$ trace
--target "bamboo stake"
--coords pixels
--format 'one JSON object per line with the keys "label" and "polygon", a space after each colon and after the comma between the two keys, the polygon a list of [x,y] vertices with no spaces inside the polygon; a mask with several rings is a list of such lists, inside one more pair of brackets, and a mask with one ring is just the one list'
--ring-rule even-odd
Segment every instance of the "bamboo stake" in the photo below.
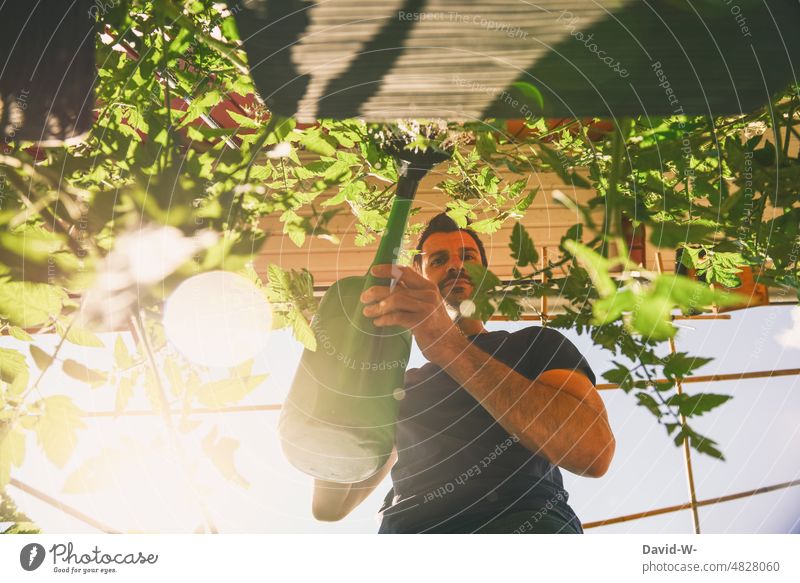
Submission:
{"label": "bamboo stake", "polygon": [[[612,518],[583,524],[582,527],[585,529],[593,528],[626,522],[630,521],[689,509],[693,505],[690,503],[682,503],[684,504],[675,505],[616,517]],[[729,501],[800,485],[800,480],[795,480],[791,481],[758,488],[724,496],[697,501],[696,506],[701,507]]]}
{"label": "bamboo stake", "polygon": [[[695,485],[689,440],[685,437],[683,440],[683,446],[685,463],[690,499],[695,534],[700,534],[700,526]],[[663,260],[660,252],[655,253],[657,272],[663,274]],[[671,355],[677,353],[674,338],[670,337],[668,341]],[[676,384],[677,392],[679,395],[683,394],[682,379],[677,379]],[[686,417],[681,412],[680,417],[681,426],[686,426]]]}

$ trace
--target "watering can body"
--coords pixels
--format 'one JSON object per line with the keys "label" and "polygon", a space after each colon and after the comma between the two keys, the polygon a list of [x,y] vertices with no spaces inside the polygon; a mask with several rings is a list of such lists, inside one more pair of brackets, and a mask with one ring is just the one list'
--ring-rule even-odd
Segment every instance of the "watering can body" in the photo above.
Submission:
{"label": "watering can body", "polygon": [[[397,326],[376,327],[370,318],[363,315],[362,292],[373,285],[389,285],[390,280],[375,277],[369,273],[365,276],[346,277],[333,284],[324,295],[311,324],[317,341],[316,350],[305,349],[291,388],[283,406],[279,422],[279,433],[284,454],[296,468],[316,478],[332,482],[349,483],[361,481],[375,474],[387,461],[393,448],[398,399],[403,396],[404,376],[411,349],[411,331]],[[415,171],[411,179],[401,181],[373,264],[396,263],[413,198],[422,171]]]}
{"label": "watering can body", "polygon": [[284,404],[279,422],[279,432],[284,453],[293,465],[309,475],[332,482],[350,483],[364,480],[377,472],[386,462],[393,448],[398,399],[403,395],[404,375],[411,349],[411,332],[401,327],[376,327],[360,313],[364,305],[358,299],[363,290],[376,283],[369,275],[340,279],[327,291],[311,324],[317,340],[316,350],[305,349],[289,394]]}

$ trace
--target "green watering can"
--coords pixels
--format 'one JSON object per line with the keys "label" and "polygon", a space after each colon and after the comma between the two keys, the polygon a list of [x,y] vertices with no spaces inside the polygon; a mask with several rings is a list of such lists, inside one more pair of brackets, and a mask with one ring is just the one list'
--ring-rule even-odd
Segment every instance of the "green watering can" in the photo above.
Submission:
{"label": "green watering can", "polygon": [[[332,285],[324,295],[311,324],[317,339],[317,351],[305,349],[279,419],[279,433],[284,454],[296,468],[316,478],[332,482],[349,483],[360,481],[372,476],[385,464],[393,449],[398,400],[404,387],[404,375],[411,349],[411,331],[398,326],[376,327],[362,312],[364,305],[359,299],[362,292],[373,285],[389,285],[390,280],[375,277],[367,271],[367,275],[343,278]],[[431,148],[421,152],[405,150],[393,142],[383,147],[399,159],[399,178],[386,229],[372,264],[396,264],[412,202],[420,180],[434,166],[452,154]]]}

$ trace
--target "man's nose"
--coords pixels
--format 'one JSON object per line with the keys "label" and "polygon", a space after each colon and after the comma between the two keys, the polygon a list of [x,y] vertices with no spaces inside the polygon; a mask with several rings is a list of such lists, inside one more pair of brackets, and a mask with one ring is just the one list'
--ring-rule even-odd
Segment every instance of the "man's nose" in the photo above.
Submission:
{"label": "man's nose", "polygon": [[463,271],[463,267],[464,263],[463,259],[460,257],[451,257],[449,261],[448,268],[448,273],[453,272],[458,273]]}

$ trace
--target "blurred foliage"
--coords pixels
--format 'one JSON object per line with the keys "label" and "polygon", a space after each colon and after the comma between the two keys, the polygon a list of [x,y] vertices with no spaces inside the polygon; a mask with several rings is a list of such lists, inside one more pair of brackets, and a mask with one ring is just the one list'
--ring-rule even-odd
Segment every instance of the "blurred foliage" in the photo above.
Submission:
{"label": "blurred foliage", "polygon": [[19,511],[14,501],[5,490],[0,489],[0,523],[13,523],[0,529],[0,534],[40,534],[40,530],[36,524],[32,522],[28,516],[23,512]]}
{"label": "blurred foliage", "polygon": [[[254,94],[234,22],[223,5],[209,1],[120,0],[98,14],[96,123],[85,142],[43,150],[30,143],[12,143],[0,153],[0,328],[28,346],[30,357],[19,350],[0,348],[0,489],[24,460],[26,435],[33,434],[45,455],[59,467],[68,461],[85,422],[68,394],[42,397],[37,390],[47,369],[58,365],[74,382],[116,392],[116,413],[121,414],[138,391],[146,395],[156,413],[177,407],[182,411],[174,432],[199,431],[193,408],[226,406],[241,401],[264,380],[243,365],[221,380],[170,351],[160,327],[161,305],[167,294],[190,274],[219,269],[237,272],[255,281],[275,307],[275,327],[290,326],[298,340],[313,350],[316,341],[308,322],[316,308],[312,274],[270,266],[258,275],[252,265],[266,238],[264,217],[279,216],[283,234],[299,247],[310,237],[340,244],[328,224],[339,212],[352,214],[358,246],[372,245],[385,227],[398,172],[394,160],[379,149],[364,122],[323,120],[311,127],[273,116]],[[549,121],[530,117],[512,136],[503,119],[447,125],[459,145],[437,188],[448,195],[447,213],[459,224],[490,235],[510,220],[514,225],[510,242],[515,279],[505,283],[487,270],[470,270],[478,289],[474,299],[480,318],[498,311],[514,320],[539,297],[564,297],[569,305],[550,325],[584,332],[613,356],[614,367],[603,373],[655,416],[678,446],[686,439],[698,451],[722,459],[718,445],[680,421],[712,411],[728,399],[720,394],[677,394],[675,383],[709,360],[683,353],[663,357],[663,341],[677,332],[671,320],[676,310],[693,314],[737,299],[719,288],[735,287],[742,266],[751,266],[762,284],[798,292],[800,162],[797,158],[799,87],[792,87],[759,110],[746,115],[712,119],[705,117],[638,118],[611,123],[595,119]],[[100,350],[103,344],[79,314],[112,272],[123,324],[138,318],[145,335],[134,348],[117,339],[112,370],[100,371],[58,355],[65,342]],[[530,177],[549,170],[562,178],[565,190],[590,187],[596,195],[583,204],[568,194],[554,193],[555,202],[570,207],[581,220],[563,234],[560,257],[541,262],[535,241],[520,224],[538,192]],[[623,223],[648,229],[650,244],[669,251],[682,249],[681,263],[697,272],[699,282],[680,275],[654,273],[629,261]],[[147,229],[176,242],[155,250],[169,256],[164,268],[144,273],[121,242]],[[232,463],[237,443],[211,430],[202,441],[204,450],[222,474],[244,487],[247,482]],[[61,342],[50,353],[32,343],[32,334],[58,333]],[[97,468],[90,463],[69,480],[72,489]],[[228,114],[236,127],[213,121]]]}

